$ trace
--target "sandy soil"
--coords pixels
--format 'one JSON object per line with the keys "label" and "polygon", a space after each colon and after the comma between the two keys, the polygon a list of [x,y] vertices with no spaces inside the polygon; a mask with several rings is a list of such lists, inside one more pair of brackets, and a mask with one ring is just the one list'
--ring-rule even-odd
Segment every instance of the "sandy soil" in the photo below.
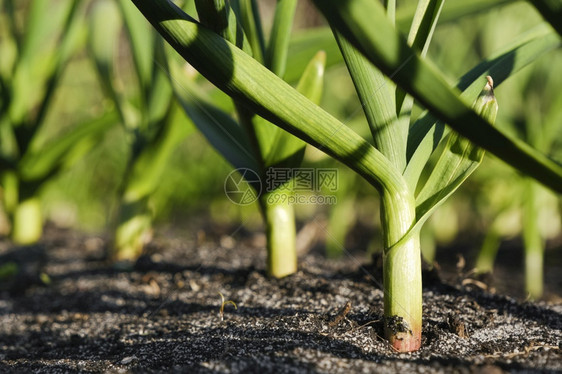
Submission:
{"label": "sandy soil", "polygon": [[[105,241],[97,237],[86,237],[74,232],[51,230],[42,245],[14,250],[6,241],[0,242],[0,263],[17,262],[20,273],[0,282],[0,372],[125,372],[340,373],[503,373],[562,372],[562,302],[523,302],[482,289],[483,285],[462,276],[450,277],[446,284],[435,270],[424,273],[424,329],[422,350],[409,354],[396,354],[382,338],[382,294],[377,277],[380,270],[359,254],[346,256],[342,261],[328,261],[314,251],[301,256],[299,273],[281,280],[269,280],[264,273],[265,256],[262,237],[248,235],[239,240],[226,236],[214,238],[201,232],[182,238],[175,234],[159,238],[148,253],[132,267],[113,266],[101,260]],[[348,301],[351,305],[350,312],[338,321],[337,314]],[[221,296],[236,303],[237,309],[229,302],[220,315]],[[49,285],[41,285],[40,273],[48,275]]]}

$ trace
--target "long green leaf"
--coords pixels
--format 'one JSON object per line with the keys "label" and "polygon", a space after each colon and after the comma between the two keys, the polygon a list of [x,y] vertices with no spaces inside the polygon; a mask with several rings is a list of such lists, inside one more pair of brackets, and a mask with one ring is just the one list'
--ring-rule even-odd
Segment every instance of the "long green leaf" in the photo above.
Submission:
{"label": "long green leaf", "polygon": [[558,33],[562,36],[562,2],[559,0],[533,0],[529,2],[531,2],[548,22],[553,26]]}
{"label": "long green leaf", "polygon": [[[459,187],[482,162],[485,151],[451,131],[435,165],[431,170],[430,174],[423,184],[419,186],[419,191],[416,195],[416,221],[423,221]],[[474,105],[476,111],[491,123],[495,123],[498,107],[493,91],[493,80],[488,76],[488,81]]]}
{"label": "long green leaf", "polygon": [[296,31],[290,42],[288,54],[291,58],[287,62],[287,66],[284,78],[287,82],[295,82],[299,79],[308,63],[320,49],[326,52],[326,68],[339,64],[343,59],[333,35],[332,31],[327,27],[318,28]]}
{"label": "long green leaf", "polygon": [[25,25],[25,30],[23,44],[19,60],[20,63],[31,63],[33,58],[40,51],[44,52],[49,45],[48,41],[57,30],[58,25],[63,23],[66,13],[70,9],[68,6],[73,4],[55,3],[50,4],[48,1],[31,2],[28,18]]}
{"label": "long green leaf", "polygon": [[[520,36],[512,43],[480,63],[464,75],[457,83],[457,88],[464,92],[460,95],[471,102],[475,100],[487,75],[493,76],[495,87],[499,86],[503,81],[544,54],[560,45],[558,38],[550,29],[543,24]],[[417,183],[420,174],[431,154],[448,131],[440,121],[430,112],[425,112],[410,128],[407,151],[408,165],[404,173],[407,181],[412,189]]]}
{"label": "long green leaf", "polygon": [[165,121],[170,111],[171,106],[173,102],[173,90],[171,86],[167,69],[167,61],[165,53],[165,47],[164,42],[158,35],[153,35],[154,39],[154,54],[150,59],[154,69],[152,78],[150,82],[151,86],[148,92],[147,103],[147,125],[149,126],[147,134],[155,130],[158,131]]}
{"label": "long green leaf", "polygon": [[140,17],[134,6],[129,1],[120,1],[118,2],[129,37],[131,50],[136,73],[140,87],[141,111],[145,109],[143,107],[146,101],[146,97],[151,88],[153,73],[153,60],[155,44],[154,43],[154,35],[149,25],[143,17]]}
{"label": "long green leaf", "polygon": [[198,24],[170,2],[164,1],[133,0],[135,4],[165,38],[185,59],[208,79],[228,94],[265,118],[348,165],[381,191],[385,190],[394,195],[397,200],[403,194],[404,201],[408,199],[404,180],[386,158],[366,141],[332,116],[314,104],[278,77],[245,53],[207,29]]}
{"label": "long green leaf", "polygon": [[[430,43],[445,0],[423,0],[418,2],[416,10],[408,36],[407,42],[413,48],[420,51],[420,57],[425,57],[429,48]],[[410,97],[406,98],[406,93],[397,87],[396,96],[396,105],[397,111],[403,119],[401,120],[409,119],[413,105],[414,100]]]}
{"label": "long green leaf", "polygon": [[[446,0],[440,20],[444,23],[449,22],[458,22],[460,18],[488,11],[496,7],[513,3],[520,0],[473,0],[469,1],[465,0]],[[396,16],[396,25],[399,30],[406,32],[412,23],[417,6],[415,2],[410,2],[398,8]]]}
{"label": "long green leaf", "polygon": [[120,115],[122,121],[125,126],[126,118],[124,105],[119,94],[115,89],[113,82],[114,78],[113,63],[116,51],[116,42],[122,26],[122,20],[117,6],[113,1],[107,0],[95,2],[90,19],[90,32],[88,45],[95,63],[102,87],[107,94],[111,97],[115,104]]}
{"label": "long green leaf", "polygon": [[[20,143],[25,143],[30,140],[35,131],[33,118],[31,114],[43,99],[44,87],[56,69],[56,60],[57,50],[54,46],[58,35],[59,28],[64,25],[68,15],[75,9],[75,3],[68,2],[55,4],[50,7],[47,2],[33,2],[30,6],[22,48],[18,56],[11,79],[11,86],[9,115],[13,126],[28,125],[28,129],[21,129],[17,137]],[[42,58],[37,58],[38,53]]]}
{"label": "long green leaf", "polygon": [[79,146],[79,142],[84,138],[98,137],[102,134],[109,128],[114,125],[118,118],[115,112],[109,112],[101,117],[85,123],[76,126],[62,135],[53,140],[49,143],[36,150],[30,150],[23,156],[18,165],[22,180],[27,181],[40,181],[46,179],[55,173],[62,164],[65,163],[65,158],[74,147]]}
{"label": "long green leaf", "polygon": [[460,134],[492,153],[513,167],[531,176],[555,191],[562,192],[562,166],[553,161],[524,142],[507,135],[492,126],[473,111],[460,96],[458,90],[452,89],[438,71],[419,57],[407,44],[406,40],[399,34],[385,17],[385,10],[379,2],[367,0],[314,0],[315,5],[321,10],[332,26],[337,29],[364,53],[366,57],[421,103]]}
{"label": "long green leaf", "polygon": [[195,3],[200,22],[213,30],[227,40],[251,55],[252,55],[252,48],[242,28],[241,24],[238,20],[234,12],[230,6],[230,2],[223,0],[196,0]]}
{"label": "long green leaf", "polygon": [[239,18],[245,34],[248,38],[252,49],[252,53],[255,59],[260,62],[264,62],[265,48],[265,44],[261,22],[257,2],[254,0],[237,0],[239,12]]}
{"label": "long green leaf", "polygon": [[[301,164],[304,153],[304,149],[306,145],[303,141],[280,128],[274,126],[275,132],[271,135],[275,138],[264,157],[264,163],[265,167],[297,167]],[[326,57],[325,52],[321,51],[310,61],[297,86],[297,91],[304,95],[315,104],[319,104],[322,95]]]}
{"label": "long green leaf", "polygon": [[297,2],[296,0],[278,0],[277,2],[273,24],[269,41],[266,53],[265,66],[267,67],[277,75],[283,77],[285,72],[288,48]]}
{"label": "long green leaf", "polygon": [[156,189],[160,185],[162,177],[170,158],[177,145],[187,137],[193,130],[194,126],[188,126],[184,123],[185,118],[174,120],[168,120],[163,123],[154,139],[140,153],[135,163],[134,168],[124,194],[123,200],[128,203],[139,201],[150,196]]}
{"label": "long green leaf", "polygon": [[53,71],[46,83],[46,88],[40,103],[35,120],[35,132],[38,133],[43,125],[45,117],[54,97],[54,93],[66,66],[72,55],[79,48],[78,39],[81,33],[81,20],[78,16],[78,6],[80,2],[78,0],[74,0],[71,5],[62,28],[61,29],[59,38],[61,39],[55,53]]}
{"label": "long green leaf", "polygon": [[250,146],[245,132],[230,116],[214,106],[199,92],[198,88],[185,73],[178,64],[173,61],[169,61],[171,79],[173,84],[175,95],[186,113],[212,146],[230,163],[236,168],[247,168],[253,170],[258,170],[258,163],[250,151]]}
{"label": "long green leaf", "polygon": [[389,80],[351,44],[338,32],[334,33],[357,92],[369,125],[376,148],[389,159],[392,164],[399,170],[403,170],[406,165],[406,143],[408,127],[407,122],[398,123],[394,91],[395,85]]}

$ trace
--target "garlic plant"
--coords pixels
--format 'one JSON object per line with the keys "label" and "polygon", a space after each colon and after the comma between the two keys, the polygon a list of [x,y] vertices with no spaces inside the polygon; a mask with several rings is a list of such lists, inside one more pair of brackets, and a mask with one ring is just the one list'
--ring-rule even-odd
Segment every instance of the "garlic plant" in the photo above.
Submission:
{"label": "garlic plant", "polygon": [[[559,45],[559,40],[550,29],[544,27],[533,30],[496,55],[491,56],[462,77],[456,87],[451,87],[440,73],[423,59],[423,50],[438,17],[442,1],[421,0],[413,18],[413,36],[405,38],[395,29],[393,22],[395,2],[388,0],[385,7],[375,0],[315,0],[316,4],[330,24],[340,45],[371,126],[374,146],[283,81],[247,53],[197,21],[167,0],[132,0],[137,7],[174,49],[200,73],[244,107],[318,148],[350,167],[375,187],[381,199],[381,218],[384,234],[384,289],[386,336],[397,351],[412,351],[421,347],[422,299],[419,230],[432,212],[459,187],[481,162],[484,148],[509,164],[557,191],[562,193],[562,167],[528,145],[492,126],[497,109],[492,82],[487,76],[493,76],[497,85],[542,54]],[[409,118],[412,98],[429,110],[414,120]],[[398,90],[390,85],[390,79],[397,84]]]}

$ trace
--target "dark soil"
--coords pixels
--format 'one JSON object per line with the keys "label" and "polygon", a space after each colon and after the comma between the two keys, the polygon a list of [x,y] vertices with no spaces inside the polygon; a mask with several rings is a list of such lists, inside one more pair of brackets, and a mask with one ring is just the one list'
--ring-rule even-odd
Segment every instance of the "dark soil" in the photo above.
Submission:
{"label": "dark soil", "polygon": [[[311,372],[334,373],[497,373],[562,372],[562,304],[556,301],[531,303],[492,293],[482,284],[460,276],[448,277],[449,283],[443,282],[435,271],[425,272],[423,346],[417,353],[396,354],[382,338],[382,294],[377,277],[379,270],[360,255],[349,255],[340,261],[328,261],[312,251],[301,256],[299,273],[281,280],[269,280],[264,273],[265,254],[262,237],[247,235],[236,240],[229,236],[210,238],[201,233],[182,239],[176,235],[159,239],[148,254],[131,267],[112,266],[102,260],[105,243],[100,237],[85,237],[73,232],[51,230],[42,245],[15,250],[8,242],[0,242],[0,262],[17,264],[19,275],[5,276],[0,285],[0,372],[179,372],[290,373]],[[221,303],[219,292],[237,305],[225,304],[223,317],[219,314]],[[352,305],[347,314],[336,315],[348,302]]]}

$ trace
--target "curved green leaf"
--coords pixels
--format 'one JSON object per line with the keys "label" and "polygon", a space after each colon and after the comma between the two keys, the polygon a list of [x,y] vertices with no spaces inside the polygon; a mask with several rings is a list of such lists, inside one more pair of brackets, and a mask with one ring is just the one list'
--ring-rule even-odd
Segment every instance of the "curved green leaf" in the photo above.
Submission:
{"label": "curved green leaf", "polygon": [[65,161],[66,156],[76,147],[81,147],[80,143],[83,139],[101,136],[107,129],[114,125],[118,118],[116,112],[110,112],[97,119],[75,126],[70,130],[39,149],[34,151],[30,150],[24,155],[18,165],[22,180],[29,181],[37,181],[45,179],[54,174]]}
{"label": "curved green leaf", "polygon": [[[439,155],[436,164],[432,167],[429,175],[423,184],[418,185],[418,191],[416,195],[416,221],[425,221],[430,214],[451,195],[482,162],[484,155],[484,151],[466,139],[462,138],[456,132],[451,132]],[[495,123],[498,107],[493,91],[493,83],[490,77],[488,82],[480,94],[474,105],[476,111],[491,123]]]}
{"label": "curved green leaf", "polygon": [[263,62],[265,53],[265,44],[262,27],[259,14],[258,3],[254,0],[236,0],[233,5],[237,5],[239,12],[239,19],[245,34],[248,38],[252,50],[252,54],[257,61]]}
{"label": "curved green leaf", "polygon": [[[469,1],[465,0],[447,0],[440,18],[441,22],[458,22],[461,17],[466,17],[475,14],[488,11],[493,8],[499,6],[513,3],[519,0],[473,0]],[[415,13],[416,5],[414,1],[398,8],[396,16],[396,25],[399,30],[406,32],[410,26]]]}
{"label": "curved green leaf", "polygon": [[107,0],[103,0],[95,3],[92,9],[92,13],[90,19],[89,49],[94,60],[101,83],[104,90],[114,101],[120,114],[123,123],[125,119],[125,114],[121,104],[121,99],[114,88],[113,82],[114,76],[113,65],[116,49],[116,42],[122,26],[122,20],[117,6],[113,1]]}
{"label": "curved green leaf", "polygon": [[215,0],[211,1],[207,0],[196,0],[195,3],[200,22],[209,27],[228,41],[234,44],[252,56],[252,49],[239,21],[238,20],[234,12],[230,6],[230,2],[223,0]]}
{"label": "curved green leaf", "polygon": [[169,61],[171,79],[176,97],[186,113],[196,126],[207,139],[212,146],[230,163],[236,168],[248,168],[252,170],[258,170],[258,164],[254,156],[249,150],[251,149],[245,131],[228,114],[217,108],[213,105],[199,92],[199,88],[195,85],[179,65],[172,61]]}
{"label": "curved green leaf", "polygon": [[[457,83],[457,88],[463,91],[461,95],[467,100],[474,101],[479,93],[487,75],[493,76],[495,87],[499,86],[503,81],[544,54],[560,45],[558,38],[550,29],[543,24],[520,36],[512,43],[480,63],[464,75]],[[412,190],[417,183],[421,172],[430,156],[441,140],[447,134],[448,130],[431,112],[425,112],[410,128],[407,151],[408,164],[404,175]]]}
{"label": "curved green leaf", "polygon": [[406,165],[406,144],[408,123],[404,121],[398,123],[395,96],[395,85],[387,78],[350,43],[338,32],[334,32],[337,41],[352,79],[363,110],[367,119],[376,148],[389,159],[392,164],[399,170],[403,170]]}
{"label": "curved green leaf", "polygon": [[193,131],[194,127],[185,125],[185,117],[174,120],[169,119],[163,123],[155,137],[141,152],[137,158],[123,197],[124,201],[128,203],[139,201],[150,196],[161,183],[162,175],[171,155],[176,148],[178,144],[182,141]]}
{"label": "curved green leaf", "polygon": [[141,95],[141,105],[143,105],[151,86],[153,74],[153,60],[155,44],[154,39],[155,36],[149,25],[144,18],[139,15],[133,4],[127,1],[118,1],[120,7],[129,37],[132,55],[136,73],[140,87]]}
{"label": "curved green leaf", "polygon": [[555,29],[562,37],[562,2],[559,0],[534,0],[529,2],[534,5],[541,14]]}
{"label": "curved green leaf", "polygon": [[[413,48],[419,51],[422,58],[426,56],[432,37],[443,7],[445,0],[424,0],[419,1],[412,22],[408,36],[407,42]],[[398,88],[396,94],[396,103],[397,111],[401,116],[405,116],[409,119],[413,106],[413,98],[409,97],[406,100],[406,93],[402,90]]]}
{"label": "curved green leaf", "polygon": [[172,46],[192,65],[208,79],[232,97],[263,117],[348,165],[381,191],[386,190],[398,199],[402,194],[407,201],[407,188],[402,177],[383,155],[362,138],[339,121],[316,105],[245,53],[207,29],[198,24],[170,2],[164,1],[133,0],[135,4]]}
{"label": "curved green leaf", "polygon": [[562,192],[562,166],[547,157],[523,142],[505,134],[492,126],[473,111],[460,96],[458,90],[451,88],[440,73],[416,54],[408,45],[406,41],[394,28],[386,18],[384,8],[377,1],[363,0],[313,0],[317,7],[321,10],[332,26],[339,31],[364,53],[366,57],[421,103],[460,134],[492,153],[516,169],[526,173],[555,191]]}
{"label": "curved green leaf", "polygon": [[309,62],[320,49],[326,52],[326,68],[339,64],[343,61],[339,48],[333,36],[331,29],[327,27],[321,27],[319,28],[302,30],[295,32],[290,42],[288,54],[291,58],[287,62],[287,68],[283,79],[288,82],[296,82],[301,76],[305,68]]}
{"label": "curved green leaf", "polygon": [[283,77],[285,72],[289,42],[290,38],[293,21],[297,3],[297,0],[278,0],[277,2],[273,24],[265,57],[265,66],[267,67],[277,75]]}
{"label": "curved green leaf", "polygon": [[[270,145],[267,153],[264,153],[264,164],[266,168],[275,166],[292,167],[298,167],[302,161],[306,144],[300,139],[278,127],[274,126],[274,140]],[[297,91],[304,95],[315,104],[319,104],[322,95],[325,67],[326,55],[323,51],[319,51],[314,58],[310,61],[297,86]]]}

